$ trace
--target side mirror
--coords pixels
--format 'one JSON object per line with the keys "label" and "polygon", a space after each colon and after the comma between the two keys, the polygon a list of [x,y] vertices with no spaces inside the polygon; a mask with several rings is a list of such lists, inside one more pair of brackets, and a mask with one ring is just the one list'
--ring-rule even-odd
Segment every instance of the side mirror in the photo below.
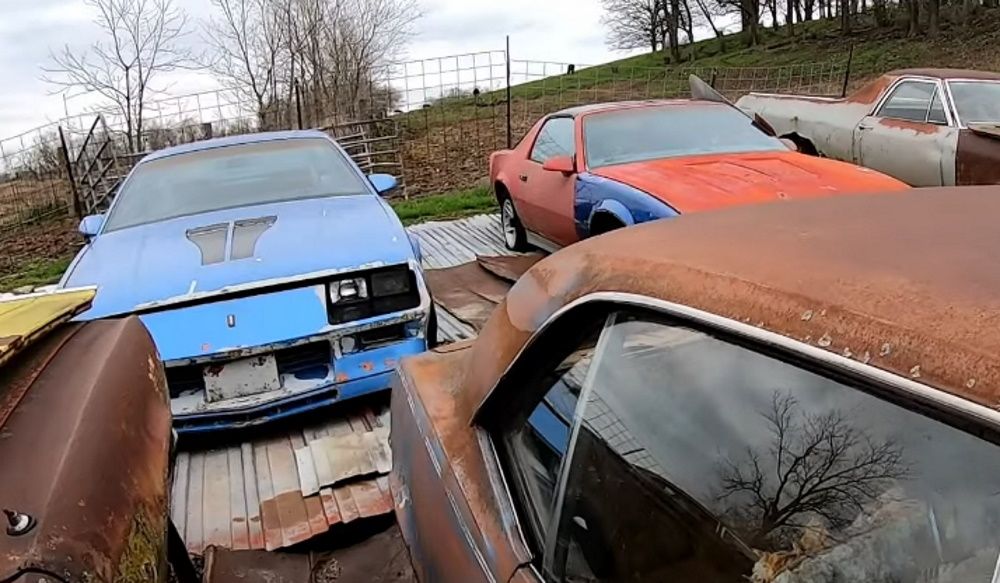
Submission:
{"label": "side mirror", "polygon": [[543,170],[560,172],[565,175],[569,175],[576,172],[575,161],[573,157],[569,156],[557,156],[548,159],[543,165]]}
{"label": "side mirror", "polygon": [[388,174],[371,174],[368,178],[379,195],[384,195],[392,191],[397,188],[399,184],[397,179],[393,176]]}
{"label": "side mirror", "polygon": [[105,217],[102,213],[98,215],[91,215],[83,218],[80,223],[78,229],[81,235],[89,241],[99,233],[103,225]]}

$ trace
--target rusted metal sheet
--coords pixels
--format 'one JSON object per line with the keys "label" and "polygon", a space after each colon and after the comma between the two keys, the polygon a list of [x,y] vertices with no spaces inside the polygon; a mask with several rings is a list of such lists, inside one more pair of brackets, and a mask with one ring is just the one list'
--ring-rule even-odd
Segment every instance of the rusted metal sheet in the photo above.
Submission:
{"label": "rusted metal sheet", "polygon": [[0,580],[7,580],[23,570],[42,570],[73,581],[166,581],[167,488],[170,439],[170,415],[164,376],[155,348],[145,328],[136,318],[62,325],[0,369],[0,408],[4,413],[0,428],[0,465],[5,469],[0,485],[0,506],[30,515],[37,523],[21,536],[0,535]]}
{"label": "rusted metal sheet", "polygon": [[463,322],[477,330],[485,324],[496,305],[502,301],[513,282],[542,257],[539,253],[520,256],[481,256],[475,261],[448,268],[427,270],[426,279],[432,294],[439,306]]}
{"label": "rusted metal sheet", "polygon": [[579,297],[596,291],[618,291],[660,298],[754,325],[920,382],[985,406],[1000,407],[1000,271],[993,269],[995,250],[1000,248],[1000,231],[992,224],[1000,211],[1000,186],[923,189],[888,196],[852,197],[749,207],[686,217],[627,229],[616,236],[585,241],[540,262],[517,282],[479,337],[468,358],[476,364],[463,379],[460,400],[468,399],[467,411],[475,410],[537,327],[556,310]]}
{"label": "rusted metal sheet", "polygon": [[95,294],[94,288],[79,289],[26,295],[0,300],[0,366],[20,350],[56,326],[88,308]]}
{"label": "rusted metal sheet", "polygon": [[236,550],[257,549],[272,550],[291,546],[327,532],[332,525],[391,512],[392,506],[387,476],[377,475],[322,487],[308,495],[303,495],[295,451],[314,441],[333,435],[358,434],[385,431],[386,418],[367,406],[343,408],[325,420],[300,428],[265,433],[251,440],[221,448],[179,452],[174,467],[171,514],[190,552],[201,555],[209,545]]}
{"label": "rusted metal sheet", "polygon": [[360,476],[383,475],[388,474],[391,469],[391,460],[388,439],[388,424],[368,432],[329,436],[309,441],[308,445],[295,449],[301,492],[306,496],[318,492],[322,486],[331,486]]}

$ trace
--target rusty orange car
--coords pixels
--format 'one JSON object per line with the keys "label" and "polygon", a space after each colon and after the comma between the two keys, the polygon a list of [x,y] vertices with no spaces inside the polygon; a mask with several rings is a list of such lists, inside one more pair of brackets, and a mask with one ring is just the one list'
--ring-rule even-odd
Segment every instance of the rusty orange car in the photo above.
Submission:
{"label": "rusty orange car", "polygon": [[766,121],[778,135],[794,140],[805,151],[859,164],[888,174],[915,186],[942,186],[985,184],[1000,184],[1000,73],[968,70],[936,69],[907,69],[886,73],[845,98],[835,98],[751,93],[736,102],[740,107]]}
{"label": "rusty orange car", "polygon": [[868,169],[799,153],[728,103],[704,99],[606,103],[569,108],[541,118],[514,149],[495,152],[490,157],[490,177],[501,211],[501,226],[506,247],[520,251],[532,246],[551,251],[582,239],[628,225],[700,211],[765,201],[817,197],[856,192],[896,191],[907,187],[902,182]]}
{"label": "rusty orange car", "polygon": [[1000,247],[1000,187],[966,187],[752,205],[636,226],[582,242],[543,259],[517,281],[475,341],[449,345],[402,361],[392,395],[393,488],[399,524],[421,581],[438,583],[513,582],[675,581],[821,583],[852,581],[912,583],[995,582],[1000,539],[1000,273],[990,268]]}

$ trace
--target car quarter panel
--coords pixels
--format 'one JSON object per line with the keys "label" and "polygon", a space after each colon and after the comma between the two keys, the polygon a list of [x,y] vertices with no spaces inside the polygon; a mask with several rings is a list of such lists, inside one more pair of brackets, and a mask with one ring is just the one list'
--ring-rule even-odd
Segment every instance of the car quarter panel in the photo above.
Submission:
{"label": "car quarter panel", "polygon": [[507,493],[496,489],[476,429],[469,424],[470,412],[464,409],[466,402],[459,399],[469,351],[467,342],[404,360],[399,369],[392,396],[393,491],[396,503],[396,512],[415,567],[422,581],[465,583],[508,581],[520,565],[530,560],[516,530],[516,520],[511,509],[500,502]]}
{"label": "car quarter panel", "polygon": [[608,212],[626,225],[631,225],[661,218],[677,216],[678,212],[664,202],[639,189],[624,183],[588,172],[582,172],[577,177],[574,205],[574,216],[578,237],[582,239],[590,235],[593,218],[597,212]]}
{"label": "car quarter panel", "polygon": [[854,161],[854,130],[863,117],[869,114],[886,88],[894,81],[895,77],[882,76],[846,98],[837,98],[751,93],[739,99],[736,105],[745,111],[757,114],[773,127],[779,137],[795,134],[810,141],[821,155],[845,161]]}
{"label": "car quarter panel", "polygon": [[[71,581],[167,581],[164,546],[167,528],[167,491],[171,420],[162,368],[149,335],[136,317],[62,326],[0,370],[0,456],[5,472],[0,484],[0,503],[37,518],[37,526],[23,537],[0,537],[0,580],[6,581],[14,570],[43,569]],[[11,389],[20,398],[14,403],[4,402]]]}

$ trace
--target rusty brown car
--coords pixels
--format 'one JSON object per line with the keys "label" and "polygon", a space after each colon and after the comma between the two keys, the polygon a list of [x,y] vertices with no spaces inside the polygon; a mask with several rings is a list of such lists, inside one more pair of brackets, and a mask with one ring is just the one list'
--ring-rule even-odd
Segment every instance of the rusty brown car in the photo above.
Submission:
{"label": "rusty brown car", "polygon": [[844,99],[751,93],[736,102],[741,108],[762,118],[781,136],[797,142],[800,150],[856,163],[886,173],[914,186],[941,186],[1000,183],[1000,73],[962,70],[913,69],[888,72]]}
{"label": "rusty brown car", "polygon": [[[0,509],[0,580],[4,583],[165,582],[168,574],[168,514],[167,485],[171,439],[170,410],[162,365],[150,336],[136,317],[79,324],[65,321],[89,306],[93,290],[28,296],[0,302]],[[182,575],[189,581],[193,571],[186,570]]]}
{"label": "rusty brown car", "polygon": [[392,401],[393,487],[399,524],[422,582],[679,581],[808,583],[864,582],[996,582],[1000,536],[1000,270],[992,268],[999,242],[1000,187],[968,187],[793,202],[728,209],[642,225],[586,240],[542,260],[517,281],[474,342],[449,345],[401,363]]}

